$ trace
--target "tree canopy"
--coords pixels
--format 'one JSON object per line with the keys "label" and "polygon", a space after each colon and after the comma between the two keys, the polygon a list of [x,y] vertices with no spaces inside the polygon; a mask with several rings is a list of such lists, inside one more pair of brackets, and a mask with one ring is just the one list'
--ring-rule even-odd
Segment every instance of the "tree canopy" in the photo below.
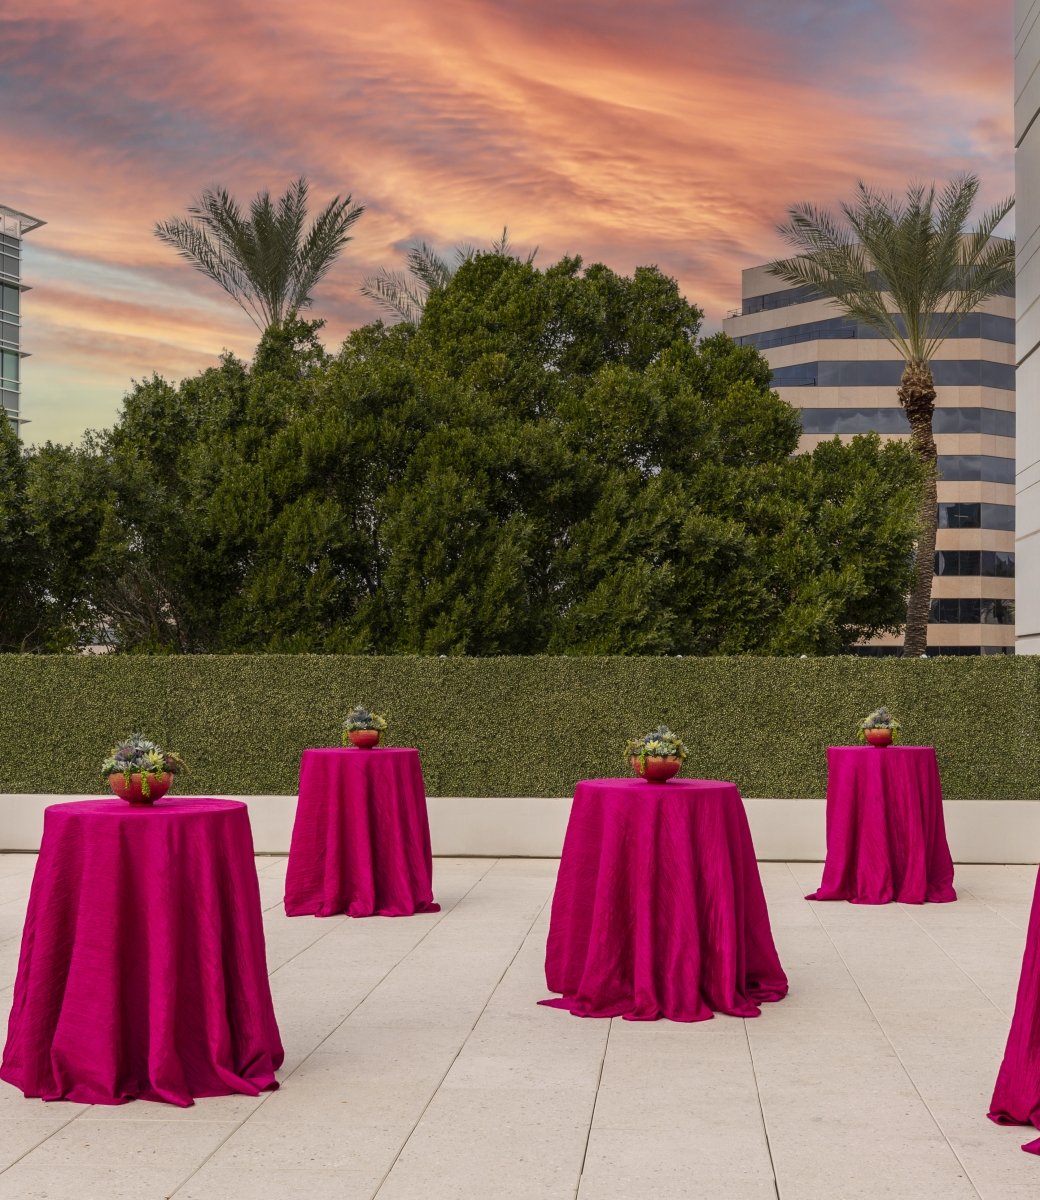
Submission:
{"label": "tree canopy", "polygon": [[[698,339],[702,315],[657,268],[641,267],[629,278],[573,258],[541,270],[507,255],[485,254],[464,262],[446,285],[431,292],[419,323],[359,328],[334,356],[321,349],[317,324],[296,320],[267,331],[250,366],[232,358],[175,386],[157,377],[135,385],[114,428],[78,449],[48,446],[26,460],[27,521],[65,574],[42,590],[40,603],[66,631],[100,630],[121,649],[178,652],[283,651],[446,654],[625,654],[832,653],[901,622],[908,586],[921,472],[908,448],[867,436],[798,456],[799,416],[770,389],[766,360],[721,334]],[[66,497],[75,497],[76,520],[68,519]]]}

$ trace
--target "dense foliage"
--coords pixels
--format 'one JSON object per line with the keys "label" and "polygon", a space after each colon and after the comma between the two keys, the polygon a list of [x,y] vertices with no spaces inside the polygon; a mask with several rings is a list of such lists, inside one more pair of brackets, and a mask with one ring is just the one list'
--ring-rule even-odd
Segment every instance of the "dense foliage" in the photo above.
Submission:
{"label": "dense foliage", "polygon": [[733,780],[747,797],[823,797],[826,781],[826,746],[854,743],[858,718],[884,701],[900,714],[908,743],[935,745],[947,799],[1039,799],[1040,795],[1040,656],[989,656],[908,660],[899,658],[720,656],[710,658],[562,656],[468,657],[307,655],[132,656],[0,655],[0,793],[97,791],[99,755],[128,729],[144,728],[163,745],[175,745],[192,767],[176,790],[199,795],[296,793],[301,750],[339,744],[344,710],[359,696],[387,717],[389,745],[419,747],[428,794],[444,796],[566,796],[578,779],[627,774],[618,757],[624,742],[663,721],[684,735],[687,776]]}
{"label": "dense foliage", "polygon": [[921,475],[907,448],[868,437],[797,456],[798,414],[771,391],[766,360],[721,334],[697,340],[701,315],[656,268],[639,268],[630,279],[571,258],[542,271],[509,256],[477,255],[430,297],[419,324],[358,329],[334,357],[320,347],[316,325],[296,320],[267,331],[250,366],[231,358],[176,387],[155,377],[132,388],[116,427],[76,448],[48,446],[21,460],[5,441],[0,553],[31,565],[15,604],[0,594],[0,639],[7,649],[54,649],[99,636],[128,651],[470,654],[613,654],[832,653],[903,620]]}

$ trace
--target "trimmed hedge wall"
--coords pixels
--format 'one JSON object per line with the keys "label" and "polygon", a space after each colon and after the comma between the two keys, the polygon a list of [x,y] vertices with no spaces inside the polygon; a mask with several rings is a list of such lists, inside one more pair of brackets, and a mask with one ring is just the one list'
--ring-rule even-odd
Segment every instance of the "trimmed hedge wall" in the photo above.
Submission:
{"label": "trimmed hedge wall", "polygon": [[1040,658],[999,656],[909,660],[890,658],[705,658],[542,657],[472,658],[308,656],[2,656],[0,660],[0,792],[101,793],[98,767],[105,752],[121,735],[139,729],[185,757],[193,773],[178,780],[177,791],[198,794],[294,794],[301,749],[339,744],[341,717],[357,701],[388,714],[388,743],[420,748],[428,794],[470,796],[568,796],[579,778],[625,773],[620,754],[624,741],[664,720],[682,735],[690,748],[687,774],[734,780],[748,797],[819,797],[825,793],[825,746],[853,741],[857,719],[883,702],[900,716],[907,742],[936,745],[948,798],[1040,798]]}

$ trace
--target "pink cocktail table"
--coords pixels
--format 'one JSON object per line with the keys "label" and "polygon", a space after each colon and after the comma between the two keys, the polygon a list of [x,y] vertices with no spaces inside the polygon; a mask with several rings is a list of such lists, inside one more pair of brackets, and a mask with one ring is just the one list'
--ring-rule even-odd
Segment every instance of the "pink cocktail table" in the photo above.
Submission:
{"label": "pink cocktail table", "polygon": [[[1002,1063],[998,1075],[988,1115],[995,1122],[1002,1125],[1031,1125],[1040,1130],[1040,875],[1038,875],[1031,911],[1014,1013]],[[1040,1156],[1040,1137],[1022,1146],[1027,1152]]]}
{"label": "pink cocktail table", "polygon": [[577,784],[553,901],[546,955],[546,978],[549,990],[563,995],[541,1003],[587,1017],[623,1017],[630,1020],[706,1021],[716,1012],[756,1018],[763,1002],[780,1000],[789,987],[776,952],[748,824],[739,791],[732,783],[685,779],[655,785],[639,779],[596,779]]}
{"label": "pink cocktail table", "polygon": [[833,747],[828,748],[827,823],[827,854],[820,888],[805,898],[812,900],[844,900],[859,904],[910,903],[942,903],[956,901],[953,864],[946,838],[939,773],[934,748],[925,746]]}
{"label": "pink cocktail table", "polygon": [[439,911],[432,894],[432,854],[423,778],[417,749],[376,747],[372,749],[340,748],[304,750],[301,763],[299,795],[286,878],[285,909],[287,915],[400,916]]}
{"label": "pink cocktail table", "polygon": [[32,884],[0,1077],[34,1098],[118,1105],[136,1098],[190,1106],[194,1098],[239,1093],[252,1095],[277,1086],[274,1074],[284,1059],[269,988],[259,891],[247,807],[238,801],[166,797],[150,807],[133,807],[115,798],[48,806],[40,854]]}

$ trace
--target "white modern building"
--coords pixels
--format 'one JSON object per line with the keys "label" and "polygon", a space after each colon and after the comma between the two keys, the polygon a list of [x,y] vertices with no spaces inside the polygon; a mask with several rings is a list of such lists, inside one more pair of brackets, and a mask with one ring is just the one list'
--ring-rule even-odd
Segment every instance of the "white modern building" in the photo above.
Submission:
{"label": "white modern building", "polygon": [[22,281],[21,260],[22,239],[24,235],[42,226],[45,222],[0,203],[0,395],[6,415],[14,424],[16,433],[25,422],[21,402],[21,360],[28,356],[22,348],[21,335],[21,299],[24,292],[30,290]]}
{"label": "white modern building", "polygon": [[1018,653],[1040,653],[1040,405],[1040,183],[1040,0],[1016,0],[1015,51],[1015,140],[1017,279],[1016,337],[1017,389],[1019,400],[1016,473],[1018,598],[1016,647]]}

